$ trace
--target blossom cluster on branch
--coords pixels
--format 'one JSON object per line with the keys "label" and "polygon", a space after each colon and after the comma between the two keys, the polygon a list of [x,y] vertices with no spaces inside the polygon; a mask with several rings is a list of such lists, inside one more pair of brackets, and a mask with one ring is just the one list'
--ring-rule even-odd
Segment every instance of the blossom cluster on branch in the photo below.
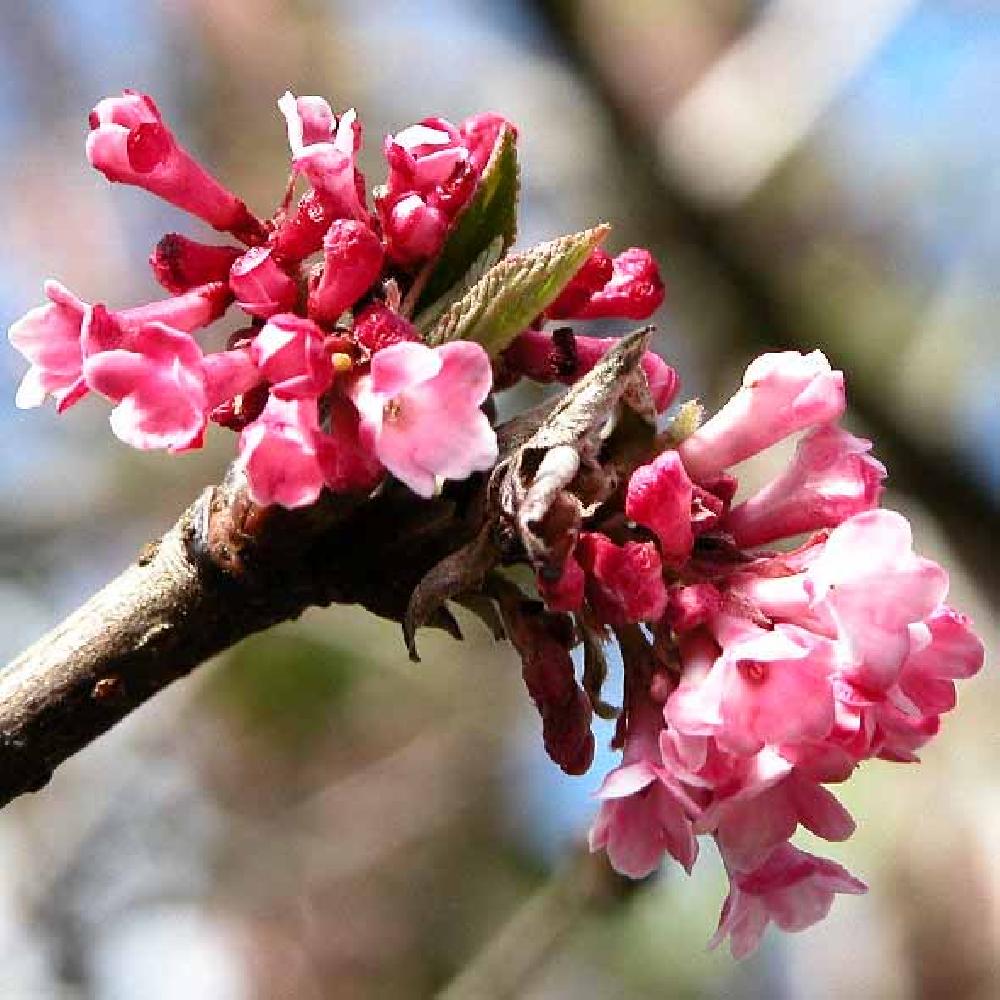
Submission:
{"label": "blossom cluster on branch", "polygon": [[[648,348],[648,329],[621,338],[584,335],[578,326],[592,320],[646,320],[663,303],[664,285],[648,250],[605,253],[603,226],[514,253],[518,184],[515,126],[493,113],[455,123],[428,117],[384,140],[387,180],[371,196],[357,164],[363,129],[353,109],[337,116],[323,98],[285,95],[278,103],[287,125],[291,180],[274,214],[261,220],[181,147],[150,97],[129,91],[100,102],[91,113],[87,157],[109,180],[146,189],[231,238],[216,245],[169,233],[154,247],[149,264],[169,298],[125,310],[87,303],[56,281],[45,285],[47,301],[10,327],[10,342],[31,363],[16,396],[20,407],[38,406],[50,395],[62,412],[93,392],[112,402],[111,430],[132,447],[180,452],[201,446],[211,423],[239,433],[237,468],[255,505],[304,508],[328,491],[367,498],[398,480],[419,500],[471,485],[483,515],[476,535],[428,573],[414,592],[404,627],[412,653],[414,630],[460,599],[515,645],[550,757],[570,775],[587,772],[594,756],[593,715],[612,719],[623,763],[605,777],[590,841],[621,873],[643,878],[668,854],[690,872],[703,834],[715,839],[731,881],[718,932],[740,957],[755,949],[768,922],[797,931],[825,916],[835,894],[864,892],[864,885],[836,863],[804,852],[789,842],[799,825],[828,840],[845,840],[855,823],[830,790],[869,758],[910,763],[955,703],[955,681],[978,671],[984,651],[967,618],[948,605],[946,571],[914,553],[907,520],[879,506],[885,470],[864,440],[844,430],[845,380],[819,352],[767,354],[753,361],[733,399],[706,421],[690,402],[665,419],[680,387],[676,372]],[[571,386],[560,399],[497,427],[491,397],[523,380]],[[800,437],[788,466],[758,493],[743,498],[733,467],[794,434]],[[245,317],[221,350],[208,350],[196,336],[235,306]],[[601,697],[611,643],[617,644],[624,672],[623,705],[611,706]],[[531,593],[512,566],[532,570]],[[299,176],[309,188],[294,200]]]}

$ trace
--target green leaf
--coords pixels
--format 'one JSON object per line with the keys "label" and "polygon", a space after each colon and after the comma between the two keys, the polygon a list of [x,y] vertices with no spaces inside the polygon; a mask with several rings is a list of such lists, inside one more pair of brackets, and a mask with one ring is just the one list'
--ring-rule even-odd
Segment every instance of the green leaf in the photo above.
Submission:
{"label": "green leaf", "polygon": [[447,308],[467,293],[504,255],[506,249],[502,237],[497,236],[475,259],[461,279],[444,295],[414,317],[413,323],[421,333],[425,334],[434,327]]}
{"label": "green leaf", "polygon": [[592,252],[605,239],[610,227],[603,225],[582,232],[561,237],[500,261],[464,295],[446,310],[426,338],[428,345],[435,346],[456,340],[478,341],[491,355],[499,354],[537,316],[555,300]]}
{"label": "green leaf", "polygon": [[414,311],[417,316],[439,303],[438,315],[452,299],[456,298],[464,292],[463,282],[470,269],[499,240],[499,250],[486,267],[502,258],[516,238],[519,188],[519,173],[515,132],[506,126],[498,138],[475,192],[453,225],[442,250],[432,265]]}

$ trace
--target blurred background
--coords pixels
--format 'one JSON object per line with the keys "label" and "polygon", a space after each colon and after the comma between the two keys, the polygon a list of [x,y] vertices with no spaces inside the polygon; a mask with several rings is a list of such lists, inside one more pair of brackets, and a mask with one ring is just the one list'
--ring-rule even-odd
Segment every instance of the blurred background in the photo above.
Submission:
{"label": "blurred background", "polygon": [[[275,101],[286,88],[357,108],[366,124],[368,183],[379,183],[381,136],[424,116],[499,110],[520,125],[524,186],[522,243],[608,220],[615,225],[609,247],[652,246],[670,287],[658,347],[682,372],[687,392],[715,405],[732,393],[748,358],[766,348],[819,348],[848,373],[852,429],[872,436],[891,473],[888,503],[912,517],[920,550],[951,567],[954,602],[972,614],[995,656],[1000,565],[1000,292],[1000,4],[978,0],[248,0],[10,0],[0,5],[0,171],[7,236],[0,243],[0,327],[40,301],[43,278],[54,275],[84,297],[121,307],[159,296],[144,259],[163,231],[204,232],[143,192],[108,186],[82,156],[87,112],[100,97],[129,85],[153,94],[178,135],[257,211],[267,214],[284,189],[288,149]],[[454,997],[504,969],[516,973],[511,995],[535,998],[986,998],[1000,995],[1000,680],[990,658],[916,768],[872,762],[841,793],[860,823],[852,842],[823,849],[870,882],[868,897],[839,899],[828,921],[797,937],[769,933],[759,954],[741,965],[706,949],[725,885],[708,845],[692,880],[673,868],[628,894],[580,888],[578,852],[607,753],[588,777],[570,780],[547,761],[515,657],[468,619],[466,643],[425,635],[423,665],[409,664],[396,626],[338,608],[253,639],[167,692],[60,770],[48,789],[0,813],[0,998],[415,998],[433,995],[465,970]],[[22,360],[8,349],[0,366],[0,663],[43,632],[122,567],[224,468],[234,441],[219,432],[204,452],[179,458],[134,453],[110,436],[103,404],[87,400],[66,420],[12,406]]]}

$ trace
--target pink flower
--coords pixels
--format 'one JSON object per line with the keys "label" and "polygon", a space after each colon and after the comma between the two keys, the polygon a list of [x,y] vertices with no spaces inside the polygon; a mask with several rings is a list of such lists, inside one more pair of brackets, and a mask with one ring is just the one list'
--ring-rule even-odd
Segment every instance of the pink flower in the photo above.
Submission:
{"label": "pink flower", "polygon": [[383,226],[385,230],[389,252],[392,258],[402,264],[411,264],[431,257],[442,247],[449,223],[446,214],[440,209],[425,202],[415,193],[401,198],[383,213]]}
{"label": "pink flower", "polygon": [[768,924],[772,921],[787,932],[800,931],[823,919],[829,911],[835,894],[864,894],[868,888],[839,864],[803,852],[789,844],[781,844],[755,871],[731,873],[730,891],[724,904],[718,929],[711,942],[711,947],[717,947],[728,935],[733,956],[740,960],[755,951]]}
{"label": "pink flower", "polygon": [[339,217],[334,206],[330,205],[316,190],[309,190],[302,196],[293,212],[285,214],[278,220],[268,240],[268,244],[279,262],[285,265],[294,265],[321,249],[324,237],[333,220]]}
{"label": "pink flower", "polygon": [[784,774],[779,771],[774,782],[749,787],[717,799],[699,820],[696,829],[698,833],[714,831],[729,870],[751,870],[761,864],[774,849],[792,836],[800,823],[823,839],[838,842],[848,839],[855,830],[854,820],[832,793],[820,785],[783,762]]}
{"label": "pink flower", "polygon": [[[577,335],[565,330],[548,331],[529,330],[519,335],[503,355],[505,367],[512,373],[544,384],[556,381],[566,384],[572,384],[592,369],[603,356],[618,342],[619,338],[599,338]],[[655,409],[660,413],[668,408],[680,387],[680,380],[676,372],[656,352],[646,351],[641,362]]]}
{"label": "pink flower", "polygon": [[290,310],[295,304],[298,297],[298,287],[295,280],[278,265],[271,249],[263,247],[253,247],[234,262],[231,269],[229,282],[238,304],[244,311],[252,315],[265,318]]}
{"label": "pink flower", "polygon": [[631,248],[612,259],[599,247],[581,271],[547,311],[547,317],[554,319],[581,319],[618,318],[638,320],[648,319],[662,304],[665,296],[665,288],[655,260],[647,249]]}
{"label": "pink flower", "polygon": [[625,512],[629,518],[650,529],[657,537],[662,558],[668,566],[678,567],[690,556],[694,541],[691,520],[691,508],[693,496],[693,486],[677,452],[668,450],[658,455],[654,461],[635,470],[629,481],[625,503]]}
{"label": "pink flower", "polygon": [[160,239],[149,258],[149,262],[157,281],[171,293],[180,294],[198,286],[211,282],[227,282],[233,262],[243,253],[235,247],[206,245],[176,233],[170,233]]}
{"label": "pink flower", "polygon": [[843,374],[832,370],[826,358],[818,351],[805,355],[790,351],[759,356],[747,369],[740,390],[712,417],[680,445],[678,450],[691,477],[698,482],[703,482],[727,468],[763,450],[798,430],[839,419],[845,408]]}
{"label": "pink flower", "polygon": [[549,580],[539,573],[537,579],[539,593],[549,610],[566,612],[579,610],[583,604],[585,589],[585,573],[571,553],[565,561],[561,574],[555,580]]}
{"label": "pink flower", "polygon": [[239,448],[239,463],[246,474],[250,497],[259,505],[279,504],[291,509],[314,503],[326,483],[319,456],[320,431],[315,399],[282,399],[272,396],[260,416],[241,433]]}
{"label": "pink flower", "polygon": [[722,605],[722,595],[716,586],[706,581],[685,586],[677,585],[668,588],[668,600],[664,615],[664,622],[676,632],[683,633],[705,625],[717,615]]}
{"label": "pink flower", "polygon": [[204,170],[178,142],[164,123],[157,107],[150,97],[127,89],[120,97],[109,97],[100,101],[90,113],[90,130],[86,145],[87,159],[111,181],[134,185],[145,189],[208,223],[218,230],[230,232],[246,243],[262,238],[263,230],[259,221],[252,216],[244,203]]}
{"label": "pink flower", "polygon": [[690,873],[697,856],[698,846],[688,814],[695,807],[660,762],[659,735],[663,728],[662,713],[658,705],[645,698],[630,709],[622,764],[607,775],[597,795],[603,802],[589,834],[590,851],[606,850],[609,862],[621,874],[634,878],[645,877],[658,868],[665,853],[669,853]]}
{"label": "pink flower", "polygon": [[121,440],[139,449],[165,448],[174,453],[200,447],[207,422],[207,414],[222,402],[250,389],[259,379],[246,351],[222,352],[206,356],[191,336],[160,323],[150,323],[133,336],[127,349],[117,348],[90,355],[84,360],[83,373],[88,386],[118,404],[111,414],[111,428]]}
{"label": "pink flower", "polygon": [[306,506],[316,501],[325,485],[337,492],[369,492],[381,476],[381,467],[360,441],[358,415],[349,401],[338,395],[330,399],[329,434],[319,427],[316,399],[282,399],[272,395],[259,418],[241,432],[238,463],[246,474],[250,496],[257,503],[263,505],[278,504],[290,508]]}
{"label": "pink flower", "polygon": [[362,130],[355,111],[351,108],[337,120],[326,101],[319,97],[296,97],[287,92],[277,103],[286,120],[294,170],[305,175],[333,217],[365,220],[368,214],[364,204],[364,185],[356,166],[356,158],[362,142]]}
{"label": "pink flower", "polygon": [[510,124],[498,115],[475,115],[457,127],[443,118],[428,118],[387,138],[384,149],[389,168],[388,183],[376,202],[391,258],[404,265],[413,265],[436,254],[442,245],[449,226],[471,195],[501,133]]}
{"label": "pink flower", "polygon": [[881,483],[886,474],[884,466],[868,454],[871,442],[855,437],[833,423],[818,428],[801,439],[791,463],[779,477],[753,497],[731,510],[722,525],[742,548],[753,547],[793,535],[836,526],[854,514],[877,507],[882,490]]}
{"label": "pink flower", "polygon": [[379,302],[374,302],[356,315],[353,331],[354,337],[358,344],[373,354],[395,344],[421,341],[420,335],[415,326],[403,316]]}
{"label": "pink flower", "polygon": [[464,479],[473,472],[490,469],[497,460],[497,438],[487,418],[480,409],[491,389],[492,373],[488,355],[480,345],[457,340],[435,349],[416,343],[401,343],[385,348],[373,356],[370,374],[359,379],[354,390],[354,400],[361,415],[363,429],[383,465],[418,495],[431,498],[440,479]]}
{"label": "pink flower", "polygon": [[377,279],[382,269],[383,252],[380,240],[367,225],[351,220],[334,220],[323,240],[324,261],[322,273],[316,282],[310,282],[308,301],[308,314],[318,322],[329,325],[334,324],[344,311],[352,307]]}
{"label": "pink flower", "polygon": [[324,332],[310,320],[288,313],[273,316],[254,339],[250,348],[251,357],[266,380],[271,383],[271,395],[281,399],[317,398],[329,388],[333,379],[333,366],[329,353],[324,349]]}
{"label": "pink flower", "polygon": [[942,602],[948,591],[948,574],[936,563],[913,554],[911,529],[905,517],[893,511],[876,510],[856,514],[834,529],[805,572],[805,584],[814,610],[830,618],[850,663],[846,673],[855,682],[881,691],[891,686],[912,647],[911,625],[924,621]]}
{"label": "pink flower", "polygon": [[[43,288],[50,303],[33,309],[10,327],[8,334],[10,342],[32,364],[18,391],[16,402],[19,407],[29,408],[41,405],[47,395],[53,395],[60,413],[85,396],[88,390],[82,375],[83,341],[91,325],[93,309],[57,281],[48,281]],[[102,350],[125,345],[129,337],[150,323],[162,322],[186,333],[209,324],[223,314],[231,299],[228,289],[223,283],[213,283],[192,289],[185,294],[133,308],[104,314],[101,321]]]}
{"label": "pink flower", "polygon": [[720,616],[723,652],[703,680],[691,684],[686,678],[667,703],[667,720],[682,733],[713,735],[724,750],[750,756],[765,746],[822,739],[834,725],[834,696],[830,678],[837,665],[836,644],[793,625],[779,625],[770,631]]}
{"label": "pink flower", "polygon": [[580,537],[576,550],[576,557],[587,576],[586,594],[593,610],[602,621],[613,626],[656,620],[663,614],[667,598],[662,576],[662,563],[654,543],[627,542],[620,547],[600,533],[584,532]]}

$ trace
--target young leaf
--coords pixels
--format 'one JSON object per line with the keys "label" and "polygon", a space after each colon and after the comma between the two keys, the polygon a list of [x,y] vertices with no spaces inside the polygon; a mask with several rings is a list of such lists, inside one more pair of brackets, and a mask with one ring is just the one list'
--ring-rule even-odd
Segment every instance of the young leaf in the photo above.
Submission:
{"label": "young leaf", "polygon": [[556,299],[590,254],[605,239],[610,227],[604,225],[541,244],[500,261],[462,297],[447,309],[427,336],[427,344],[434,346],[460,339],[478,342],[492,355],[499,353],[537,316]]}
{"label": "young leaf", "polygon": [[452,303],[466,294],[504,255],[506,249],[502,236],[497,236],[473,261],[464,275],[449,291],[416,315],[412,321],[420,332],[426,334],[437,322],[445,311]]}
{"label": "young leaf", "polygon": [[506,126],[498,138],[475,192],[453,225],[442,250],[431,266],[431,271],[420,293],[414,312],[418,316],[443,299],[456,298],[464,291],[461,287],[469,270],[499,238],[499,251],[489,264],[501,259],[516,239],[519,186],[519,173],[515,132]]}

